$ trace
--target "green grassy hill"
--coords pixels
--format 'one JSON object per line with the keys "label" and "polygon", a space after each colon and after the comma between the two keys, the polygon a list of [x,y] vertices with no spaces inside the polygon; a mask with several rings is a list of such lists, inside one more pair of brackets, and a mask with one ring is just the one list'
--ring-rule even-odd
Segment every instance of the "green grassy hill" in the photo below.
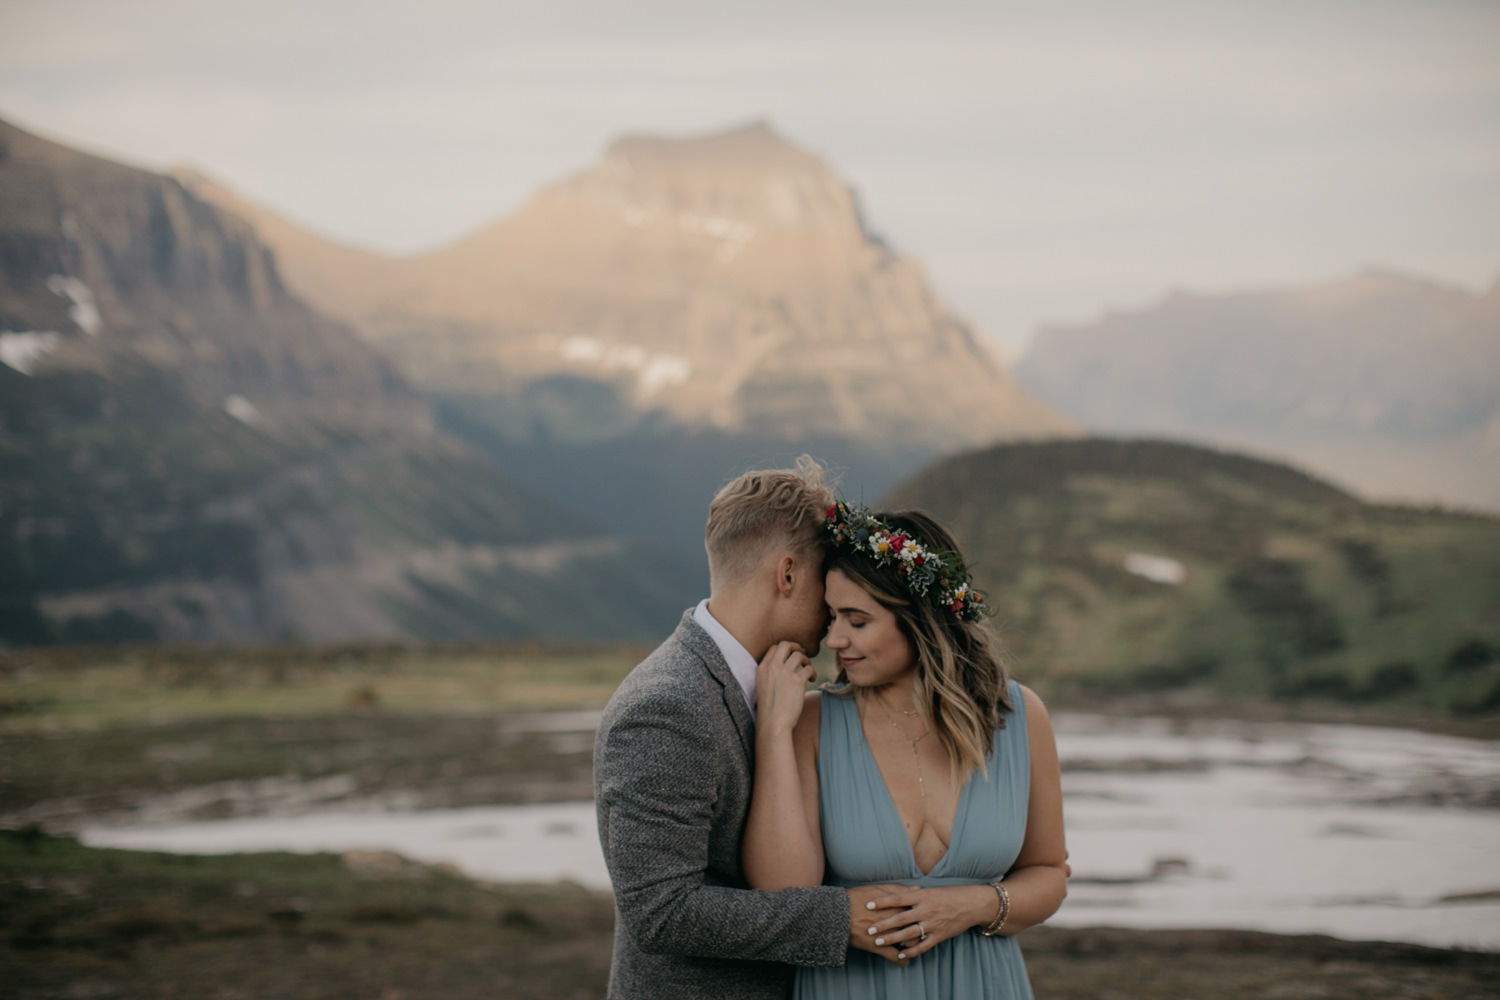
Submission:
{"label": "green grassy hill", "polygon": [[907,479],[882,500],[883,508],[925,508],[955,530],[992,605],[1018,675],[1060,688],[1112,692],[1197,685],[1225,695],[1405,702],[1456,712],[1488,713],[1500,708],[1500,519],[1372,505],[1288,467],[1218,451],[1162,442],[1093,440],[998,446],[939,461]]}

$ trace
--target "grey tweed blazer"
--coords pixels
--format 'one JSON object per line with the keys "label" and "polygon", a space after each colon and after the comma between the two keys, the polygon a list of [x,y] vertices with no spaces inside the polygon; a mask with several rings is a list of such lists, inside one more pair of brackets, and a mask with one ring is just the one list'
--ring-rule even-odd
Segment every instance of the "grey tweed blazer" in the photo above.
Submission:
{"label": "grey tweed blazer", "polygon": [[671,637],[629,674],[608,703],[598,730],[594,753],[594,777],[599,833],[615,894],[616,930],[608,997],[617,1000],[640,998],[700,998],[704,1000],[780,1000],[789,994],[793,965],[841,966],[845,960],[849,920],[847,893],[836,887],[793,888],[773,893],[747,889],[738,856],[752,792],[754,722],[740,688],[711,637],[693,620],[690,608]]}

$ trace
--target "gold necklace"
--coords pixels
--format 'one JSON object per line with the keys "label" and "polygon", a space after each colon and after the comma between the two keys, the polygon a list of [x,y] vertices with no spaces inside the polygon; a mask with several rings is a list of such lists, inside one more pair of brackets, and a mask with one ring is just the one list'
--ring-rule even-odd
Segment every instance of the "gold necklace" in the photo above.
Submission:
{"label": "gold necklace", "polygon": [[[924,774],[917,745],[923,739],[931,732],[924,727],[924,732],[914,739],[907,738],[896,723],[894,715],[886,704],[881,700],[880,705],[887,715],[887,720],[901,739],[910,743],[914,758],[918,775],[919,787],[924,804],[924,814],[926,798]],[[904,715],[917,715],[917,711],[907,712],[903,710]]]}

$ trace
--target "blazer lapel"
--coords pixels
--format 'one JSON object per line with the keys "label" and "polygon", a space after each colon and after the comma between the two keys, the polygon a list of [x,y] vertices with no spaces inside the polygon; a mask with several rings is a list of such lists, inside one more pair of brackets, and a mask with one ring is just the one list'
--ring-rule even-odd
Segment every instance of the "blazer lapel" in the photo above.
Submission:
{"label": "blazer lapel", "polygon": [[723,688],[722,697],[739,734],[742,747],[748,760],[753,760],[755,737],[754,733],[755,723],[745,699],[743,688],[731,677],[731,682]]}
{"label": "blazer lapel", "polygon": [[720,686],[722,700],[737,730],[743,750],[748,760],[753,760],[755,723],[745,699],[744,691],[730,669],[716,643],[692,618],[691,610],[685,614],[679,629],[683,642],[701,661],[710,674]]}

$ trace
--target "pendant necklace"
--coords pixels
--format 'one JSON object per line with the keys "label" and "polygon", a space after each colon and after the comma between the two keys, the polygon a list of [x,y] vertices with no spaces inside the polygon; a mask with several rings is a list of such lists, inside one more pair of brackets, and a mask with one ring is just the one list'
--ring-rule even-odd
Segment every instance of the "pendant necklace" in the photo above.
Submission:
{"label": "pendant necklace", "polygon": [[[887,715],[887,721],[903,740],[910,743],[916,765],[919,787],[924,804],[924,814],[926,798],[924,775],[917,744],[931,732],[924,728],[924,732],[914,739],[907,738],[896,723],[894,716],[889,707],[881,700],[880,705]],[[919,714],[915,711],[907,712],[903,710],[902,715],[914,716]]]}

